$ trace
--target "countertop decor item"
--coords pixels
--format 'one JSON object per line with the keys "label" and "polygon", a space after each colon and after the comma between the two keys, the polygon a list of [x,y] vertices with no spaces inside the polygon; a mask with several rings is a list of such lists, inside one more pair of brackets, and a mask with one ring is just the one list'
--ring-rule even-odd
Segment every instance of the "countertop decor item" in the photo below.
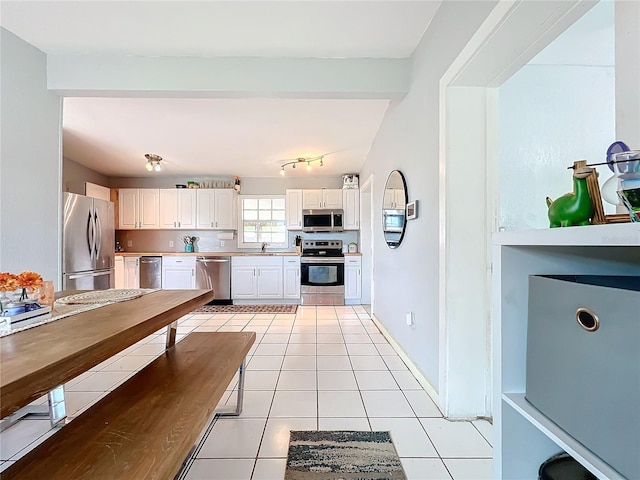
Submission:
{"label": "countertop decor item", "polygon": [[182,239],[184,243],[184,251],[188,253],[194,252],[194,244],[198,239],[198,237],[192,236],[184,236]]}
{"label": "countertop decor item", "polygon": [[351,253],[357,253],[357,244],[354,242],[350,242],[348,246],[348,252]]}
{"label": "countertop decor item", "polygon": [[594,209],[588,189],[587,184],[587,178],[593,173],[594,169],[584,166],[574,168],[573,179],[573,192],[565,194],[554,201],[547,197],[546,200],[548,208],[548,216],[551,228],[581,225],[589,225],[594,214]]}

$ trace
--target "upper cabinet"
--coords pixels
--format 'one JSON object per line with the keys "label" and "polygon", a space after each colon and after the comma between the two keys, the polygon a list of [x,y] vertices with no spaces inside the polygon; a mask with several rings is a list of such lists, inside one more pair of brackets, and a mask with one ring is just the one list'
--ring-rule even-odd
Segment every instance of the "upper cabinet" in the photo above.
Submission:
{"label": "upper cabinet", "polygon": [[173,229],[192,229],[196,228],[196,190],[192,189],[161,189],[159,192],[159,206],[160,228]]}
{"label": "upper cabinet", "polygon": [[299,189],[286,189],[286,228],[289,230],[302,230],[302,226],[303,190]]}
{"label": "upper cabinet", "polygon": [[405,196],[404,189],[400,188],[387,188],[384,193],[383,208],[388,209],[404,209],[406,205],[405,204]]}
{"label": "upper cabinet", "polygon": [[197,189],[197,214],[196,229],[236,230],[236,206],[237,192],[232,189]]}
{"label": "upper cabinet", "polygon": [[342,192],[342,199],[344,213],[343,224],[344,230],[359,230],[359,189],[344,189]]}
{"label": "upper cabinet", "polygon": [[315,189],[311,190],[303,190],[303,209],[342,209],[343,205],[342,189]]}
{"label": "upper cabinet", "polygon": [[119,189],[118,199],[119,211],[119,229],[156,229],[160,228],[159,221],[159,189]]}

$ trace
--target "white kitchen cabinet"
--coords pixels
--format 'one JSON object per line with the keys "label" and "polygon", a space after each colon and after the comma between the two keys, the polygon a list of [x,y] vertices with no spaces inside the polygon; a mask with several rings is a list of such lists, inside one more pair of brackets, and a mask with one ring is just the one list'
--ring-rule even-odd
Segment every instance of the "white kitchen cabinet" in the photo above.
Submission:
{"label": "white kitchen cabinet", "polygon": [[342,189],[319,189],[303,190],[303,209],[328,209],[332,208],[337,209],[342,209]]}
{"label": "white kitchen cabinet", "polygon": [[232,299],[270,299],[283,298],[283,257],[277,256],[243,256],[239,257],[232,257]]}
{"label": "white kitchen cabinet", "polygon": [[124,286],[121,288],[132,289],[136,289],[140,288],[140,257],[130,257],[126,256],[128,257],[124,257]]}
{"label": "white kitchen cabinet", "polygon": [[192,189],[159,189],[159,219],[161,229],[192,229],[196,228],[196,190]]}
{"label": "white kitchen cabinet", "polygon": [[300,299],[301,292],[300,287],[301,278],[300,256],[292,257],[287,256],[283,258],[283,297],[290,299]]}
{"label": "white kitchen cabinet", "polygon": [[117,289],[121,289],[125,288],[125,277],[124,256],[114,256],[114,287]]}
{"label": "white kitchen cabinet", "polygon": [[352,256],[346,255],[345,258],[344,279],[345,291],[345,304],[359,304],[361,299],[362,289],[362,277],[361,272],[362,268],[361,261],[361,256]]}
{"label": "white kitchen cabinet", "polygon": [[303,189],[286,189],[286,226],[287,230],[302,230]]}
{"label": "white kitchen cabinet", "polygon": [[118,229],[159,229],[159,189],[119,189],[118,196],[119,222]]}
{"label": "white kitchen cabinet", "polygon": [[178,256],[164,255],[162,261],[162,289],[195,289],[195,278],[196,256]]}
{"label": "white kitchen cabinet", "polygon": [[343,208],[344,212],[343,225],[344,230],[359,230],[359,216],[360,212],[359,203],[360,198],[359,193],[359,189],[342,189],[343,201]]}
{"label": "white kitchen cabinet", "polygon": [[[640,270],[640,224],[628,223],[494,233],[492,252],[493,283],[492,287],[494,382],[495,388],[493,406],[494,428],[494,478],[536,480],[539,465],[554,453],[564,450],[600,479],[622,479],[621,475],[532,406],[525,400],[528,298],[528,275],[544,274],[593,275],[637,275]],[[615,395],[624,395],[623,391],[616,391]],[[621,443],[620,448],[627,446]]]}
{"label": "white kitchen cabinet", "polygon": [[197,215],[196,228],[201,229],[228,230],[236,230],[236,212],[237,192],[232,189],[197,189]]}
{"label": "white kitchen cabinet", "polygon": [[390,188],[385,189],[383,204],[383,208],[388,209],[404,209],[406,205],[405,196],[405,191],[402,189]]}

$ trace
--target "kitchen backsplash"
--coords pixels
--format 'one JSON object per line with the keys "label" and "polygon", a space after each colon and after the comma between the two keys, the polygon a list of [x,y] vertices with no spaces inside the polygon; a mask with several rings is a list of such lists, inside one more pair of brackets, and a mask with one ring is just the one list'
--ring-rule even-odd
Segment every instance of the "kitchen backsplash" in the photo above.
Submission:
{"label": "kitchen backsplash", "polygon": [[[181,239],[185,236],[193,236],[198,237],[195,246],[195,252],[229,252],[238,251],[237,234],[233,232],[233,239],[219,238],[224,236],[228,237],[231,232],[227,232],[203,230],[116,230],[116,238],[125,252],[184,252],[184,243]],[[352,231],[337,233],[305,233],[298,231],[289,231],[288,236],[288,250],[295,251],[295,238],[298,234],[304,239],[315,239],[342,240],[345,253],[350,242],[359,243],[358,232]],[[260,248],[254,249],[242,249],[242,251],[249,252],[254,251],[259,252]],[[169,247],[169,241],[173,241],[174,247]]]}

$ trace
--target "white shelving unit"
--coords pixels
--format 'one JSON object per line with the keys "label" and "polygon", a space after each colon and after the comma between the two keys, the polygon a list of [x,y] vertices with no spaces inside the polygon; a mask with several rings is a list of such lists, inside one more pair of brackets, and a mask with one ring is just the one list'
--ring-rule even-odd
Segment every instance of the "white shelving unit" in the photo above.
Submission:
{"label": "white shelving unit", "polygon": [[524,399],[526,367],[526,341],[528,298],[528,276],[534,274],[577,274],[640,275],[640,224],[629,223],[513,232],[501,232],[494,235],[492,249],[493,267],[493,310],[494,422],[495,439],[494,450],[494,470],[496,479],[538,479],[538,468],[548,457],[563,450],[567,452],[600,479],[621,480],[621,475],[548,419]]}

